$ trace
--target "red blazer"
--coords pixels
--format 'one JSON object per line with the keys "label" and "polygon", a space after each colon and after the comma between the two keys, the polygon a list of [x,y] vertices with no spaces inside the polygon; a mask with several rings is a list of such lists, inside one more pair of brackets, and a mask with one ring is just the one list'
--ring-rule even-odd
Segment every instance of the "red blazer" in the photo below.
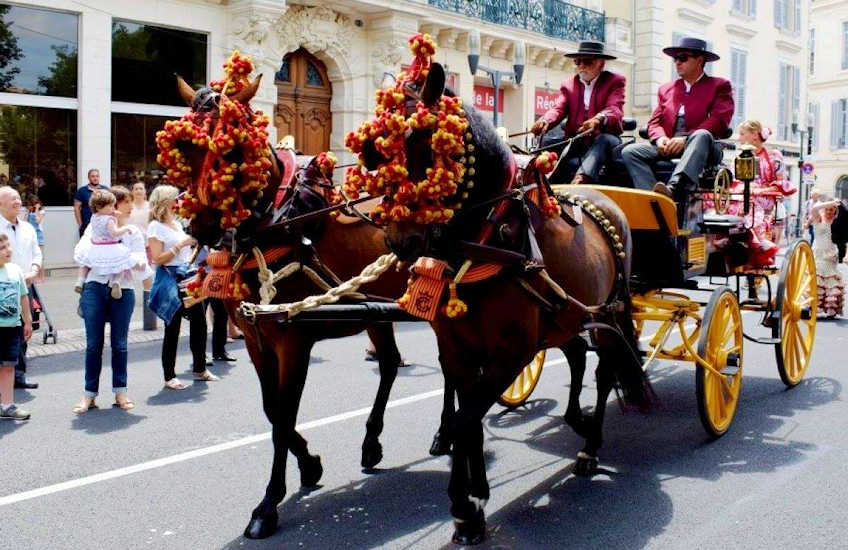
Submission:
{"label": "red blazer", "polygon": [[585,86],[577,75],[570,79],[564,80],[560,88],[561,94],[555,105],[542,116],[551,126],[561,121],[567,116],[565,135],[570,136],[575,135],[579,126],[588,119],[602,112],[606,117],[606,133],[620,135],[623,130],[622,125],[623,107],[625,99],[625,86],[626,80],[624,76],[607,71],[602,71],[597,78],[591,97],[588,111],[584,108],[583,97]]}
{"label": "red blazer", "polygon": [[693,132],[699,129],[706,129],[717,139],[721,139],[729,127],[734,111],[734,103],[730,81],[726,79],[706,75],[694,84],[687,95],[685,91],[684,80],[680,78],[659,88],[657,106],[648,122],[647,128],[651,142],[663,137],[673,137],[676,118],[681,104],[685,107],[684,120],[688,132]]}

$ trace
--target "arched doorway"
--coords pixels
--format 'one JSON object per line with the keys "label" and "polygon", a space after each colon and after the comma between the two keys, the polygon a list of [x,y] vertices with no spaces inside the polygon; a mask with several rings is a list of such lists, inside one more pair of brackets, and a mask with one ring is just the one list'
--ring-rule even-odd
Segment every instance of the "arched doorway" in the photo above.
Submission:
{"label": "arched doorway", "polygon": [[848,175],[842,175],[837,181],[835,188],[835,198],[842,200],[848,200]]}
{"label": "arched doorway", "polygon": [[279,70],[275,75],[275,81],[278,91],[277,103],[274,121],[279,139],[287,135],[294,135],[296,148],[306,154],[316,154],[329,150],[332,118],[330,108],[332,90],[325,65],[302,47],[301,49],[286,55]]}

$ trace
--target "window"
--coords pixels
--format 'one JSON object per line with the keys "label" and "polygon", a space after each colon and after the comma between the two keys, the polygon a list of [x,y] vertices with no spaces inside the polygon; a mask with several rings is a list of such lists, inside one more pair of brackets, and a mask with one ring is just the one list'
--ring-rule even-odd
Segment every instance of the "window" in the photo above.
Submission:
{"label": "window", "polygon": [[160,27],[125,21],[114,20],[112,26],[112,101],[150,104],[184,106],[174,83],[174,73],[180,74],[194,89],[207,85],[206,73],[207,59],[207,34]]}
{"label": "window", "polygon": [[848,100],[844,99],[840,99],[833,102],[831,106],[831,136],[830,143],[831,149],[841,149],[846,148],[846,143],[848,140]]}
{"label": "window", "polygon": [[801,24],[801,7],[802,0],[774,0],[774,26],[782,30],[796,33],[800,32]]}
{"label": "window", "polygon": [[746,16],[752,18],[756,18],[756,0],[731,0],[731,10],[734,14]]}
{"label": "window", "polygon": [[797,117],[799,113],[800,103],[800,72],[798,67],[780,62],[779,68],[778,111],[778,121],[777,138],[786,141],[797,139],[797,133],[792,131],[792,124],[798,122]]}
{"label": "window", "polygon": [[745,120],[746,102],[746,85],[747,63],[747,52],[742,50],[731,48],[731,81],[734,87],[734,97],[735,109],[731,125],[734,129]]}
{"label": "window", "polygon": [[835,186],[835,195],[837,199],[842,200],[848,200],[848,176],[844,175],[839,178]]}
{"label": "window", "polygon": [[167,116],[154,116],[134,114],[113,113],[111,127],[111,183],[124,185],[130,187],[135,181],[144,181],[149,189],[160,181],[163,173],[156,159],[158,151],[155,141],[155,133],[162,129],[166,121],[174,118]]}
{"label": "window", "polygon": [[8,105],[2,105],[0,109],[0,182],[7,181],[18,190],[25,202],[33,196],[38,196],[45,206],[69,206],[76,190],[77,128],[75,110]]}
{"label": "window", "polygon": [[842,22],[842,61],[841,65],[842,69],[848,69],[848,22]]}
{"label": "window", "polygon": [[[809,30],[808,47],[809,51],[808,72],[811,75],[813,75],[815,71],[815,28],[810,28]],[[843,55],[843,65],[845,63]]]}
{"label": "window", "polygon": [[72,97],[77,97],[77,50],[78,16],[55,11],[0,4],[0,92]]}
{"label": "window", "polygon": [[812,131],[809,139],[811,147],[811,152],[817,152],[819,149],[819,138],[820,116],[820,105],[817,103],[808,103],[807,120],[808,127],[811,127]]}

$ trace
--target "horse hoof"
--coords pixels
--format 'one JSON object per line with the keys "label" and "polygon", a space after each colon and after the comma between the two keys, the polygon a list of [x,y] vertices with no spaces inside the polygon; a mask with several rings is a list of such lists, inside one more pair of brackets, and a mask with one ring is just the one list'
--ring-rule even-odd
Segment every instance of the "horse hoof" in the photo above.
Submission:
{"label": "horse hoof", "polygon": [[323,470],[320,457],[319,455],[310,455],[307,459],[298,464],[301,476],[301,486],[307,488],[314,487],[317,485],[323,474]]}
{"label": "horse hoof", "polygon": [[370,444],[363,444],[362,452],[361,465],[363,468],[370,469],[377,465],[383,458],[382,446],[377,440]]}
{"label": "horse hoof", "polygon": [[578,455],[574,468],[575,475],[582,477],[591,477],[596,470],[599,464],[597,457],[593,457],[587,454],[580,452]]}
{"label": "horse hoof", "polygon": [[455,531],[452,537],[452,542],[458,545],[467,546],[471,546],[479,544],[485,540],[486,523],[482,511],[477,517],[467,520],[455,520]]}
{"label": "horse hoof", "polygon": [[244,532],[244,536],[249,539],[262,539],[267,538],[276,532],[278,523],[278,516],[276,512],[265,516],[252,517]]}
{"label": "horse hoof", "polygon": [[440,456],[449,455],[451,452],[451,444],[450,439],[442,436],[441,432],[437,432],[434,437],[429,452],[430,455],[435,456]]}

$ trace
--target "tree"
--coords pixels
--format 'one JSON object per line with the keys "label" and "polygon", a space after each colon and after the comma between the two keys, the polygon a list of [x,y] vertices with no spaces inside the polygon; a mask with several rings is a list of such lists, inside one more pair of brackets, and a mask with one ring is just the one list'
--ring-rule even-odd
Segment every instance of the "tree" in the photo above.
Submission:
{"label": "tree", "polygon": [[17,74],[20,73],[20,68],[13,64],[20,59],[24,54],[18,45],[17,38],[10,28],[13,22],[7,22],[6,17],[11,7],[7,5],[0,5],[0,90],[8,90]]}
{"label": "tree", "polygon": [[75,97],[77,89],[77,61],[78,55],[76,49],[71,50],[70,45],[61,45],[63,46],[52,45],[51,48],[56,57],[49,67],[50,76],[39,76],[38,81],[39,87],[43,88],[45,94],[66,97]]}

